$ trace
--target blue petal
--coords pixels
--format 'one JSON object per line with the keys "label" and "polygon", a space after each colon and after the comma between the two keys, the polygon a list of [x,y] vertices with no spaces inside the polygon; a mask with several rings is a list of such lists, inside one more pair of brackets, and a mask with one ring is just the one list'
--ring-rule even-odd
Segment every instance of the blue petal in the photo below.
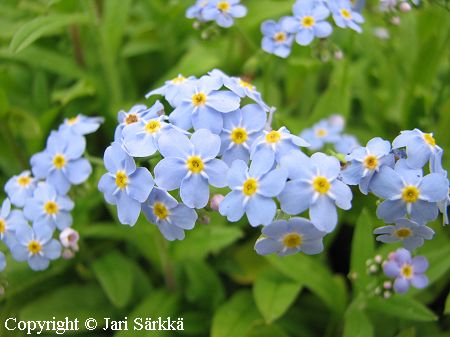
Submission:
{"label": "blue petal", "polygon": [[372,154],[379,157],[389,154],[391,150],[391,145],[389,141],[384,140],[379,137],[378,137],[371,139],[367,144],[367,148],[370,152]]}
{"label": "blue petal", "polygon": [[205,165],[205,172],[208,176],[208,181],[212,186],[220,188],[227,186],[227,172],[229,168],[222,160],[216,159],[208,161]]}
{"label": "blue petal", "polygon": [[364,170],[363,164],[357,161],[350,161],[347,166],[341,173],[342,178],[345,183],[351,185],[358,185],[360,182],[362,178]]}
{"label": "blue petal", "polygon": [[47,176],[52,166],[51,159],[50,155],[46,152],[45,151],[36,154],[31,157],[30,162],[30,163],[32,167],[32,171],[34,176],[39,179],[45,179]]}
{"label": "blue petal", "polygon": [[132,226],[135,224],[139,216],[141,209],[141,204],[137,201],[131,198],[123,191],[119,191],[116,195],[117,197],[117,204],[118,216],[119,220],[122,224],[126,224]]}
{"label": "blue petal", "polygon": [[313,196],[313,192],[311,187],[309,183],[297,181],[289,181],[287,182],[283,191],[278,197],[281,205],[281,209],[285,212],[292,215],[299,214],[303,212],[309,208]]}
{"label": "blue petal", "polygon": [[105,151],[104,158],[104,162],[106,169],[110,172],[115,173],[120,170],[125,170],[126,174],[131,174],[136,168],[134,160],[122,149],[121,145],[115,142],[110,145]]}
{"label": "blue petal", "polygon": [[243,216],[245,211],[244,206],[244,197],[241,191],[233,191],[226,195],[224,199],[219,205],[219,211],[221,215],[226,216],[229,221],[234,222],[240,220]]}
{"label": "blue petal", "polygon": [[247,104],[241,109],[242,115],[242,125],[245,126],[248,131],[259,131],[263,129],[266,123],[267,117],[266,113],[259,105],[255,104]]}
{"label": "blue petal", "polygon": [[170,241],[178,240],[182,240],[186,237],[185,236],[184,230],[174,225],[169,223],[166,221],[161,221],[157,223],[157,225],[161,233],[165,238],[166,239]]}
{"label": "blue petal", "polygon": [[182,129],[187,130],[191,129],[192,125],[192,115],[193,109],[190,103],[186,103],[184,102],[179,105],[179,106],[175,108],[169,116],[169,121],[178,127]]}
{"label": "blue petal", "polygon": [[342,209],[347,210],[351,209],[351,203],[353,195],[352,194],[351,190],[347,185],[342,182],[338,180],[335,180],[332,184],[330,191],[333,196],[334,199],[337,206]]}
{"label": "blue petal", "polygon": [[308,45],[313,41],[314,37],[314,35],[313,30],[309,29],[302,28],[297,34],[296,37],[296,42],[300,45],[304,46]]}
{"label": "blue petal", "polygon": [[332,27],[330,23],[325,21],[326,22],[317,22],[314,26],[314,34],[319,38],[325,38],[331,35],[332,31],[333,31]]}
{"label": "blue petal", "polygon": [[274,165],[275,161],[275,155],[272,149],[264,145],[250,155],[252,160],[250,167],[250,175],[254,177],[258,177],[272,169]]}
{"label": "blue petal", "polygon": [[433,202],[439,202],[445,200],[448,196],[448,181],[445,177],[440,174],[436,173],[431,173],[423,178],[421,183],[419,187],[420,189],[420,193],[421,197],[428,201]]}
{"label": "blue petal", "polygon": [[127,187],[127,191],[129,196],[134,199],[142,203],[147,199],[154,185],[154,182],[150,172],[149,172],[147,168],[137,168],[133,174],[129,176],[129,183]]}
{"label": "blue petal", "polygon": [[218,154],[220,149],[221,141],[219,136],[210,132],[209,130],[205,129],[200,129],[194,133],[191,137],[191,142],[194,147],[195,154],[200,156],[204,160],[215,158]]}
{"label": "blue petal", "polygon": [[230,91],[216,91],[208,95],[206,105],[212,108],[217,111],[225,113],[239,109],[240,105],[240,97]]}
{"label": "blue petal", "polygon": [[393,223],[397,220],[404,217],[406,214],[406,207],[405,203],[400,200],[390,201],[392,200],[386,200],[379,205],[376,212],[378,217],[382,219],[388,223]]}
{"label": "blue petal", "polygon": [[287,233],[288,233],[288,222],[285,220],[277,220],[266,226],[262,228],[262,234],[273,239],[278,239],[282,237]]}
{"label": "blue petal", "polygon": [[324,176],[330,180],[337,178],[340,173],[340,162],[335,157],[329,156],[319,152],[318,152],[311,155],[311,160],[315,166],[319,169],[320,175]]}
{"label": "blue petal", "polygon": [[63,195],[67,193],[70,189],[71,185],[65,174],[60,170],[51,170],[47,178],[47,182],[53,186],[59,194]]}
{"label": "blue petal", "polygon": [[283,248],[283,244],[279,241],[274,240],[269,238],[261,238],[256,241],[255,246],[255,251],[260,255],[266,255],[281,251]]}
{"label": "blue petal", "polygon": [[221,113],[209,107],[205,106],[200,108],[193,114],[192,119],[193,126],[195,130],[204,129],[209,129],[212,133],[216,134],[220,134],[223,128],[223,118]]}
{"label": "blue petal", "polygon": [[409,287],[409,283],[406,279],[399,277],[400,278],[396,278],[394,282],[394,289],[396,293],[405,293],[408,291]]}
{"label": "blue petal", "polygon": [[242,187],[243,183],[246,181],[247,177],[248,168],[246,163],[244,161],[240,160],[235,160],[232,165],[227,175],[227,179],[229,187],[233,189],[237,187]]}
{"label": "blue petal", "polygon": [[319,196],[317,200],[310,206],[310,214],[311,220],[314,225],[318,230],[329,233],[329,232],[333,231],[337,224],[337,213],[336,208],[332,200],[328,196],[322,195],[324,196]]}
{"label": "blue petal", "polygon": [[72,184],[80,184],[87,180],[90,175],[92,172],[92,168],[88,160],[84,159],[85,158],[80,158],[80,159],[69,162],[69,163],[66,168],[66,173],[67,177]]}
{"label": "blue petal", "polygon": [[196,221],[198,217],[196,211],[182,204],[180,204],[174,208],[170,210],[171,212],[170,219],[173,224],[174,225],[180,228],[187,230],[194,228]]}
{"label": "blue petal", "polygon": [[394,198],[399,196],[403,187],[403,182],[399,175],[390,167],[384,166],[376,176],[372,180],[371,187],[371,191],[377,196],[385,199],[389,199]]}
{"label": "blue petal", "polygon": [[32,256],[28,259],[28,263],[31,269],[35,271],[39,271],[47,269],[49,265],[49,260],[45,257],[37,254]]}
{"label": "blue petal", "polygon": [[53,239],[47,244],[43,246],[43,253],[46,258],[52,260],[58,259],[60,257],[61,253],[61,249],[62,249],[61,245],[57,240]]}
{"label": "blue petal", "polygon": [[225,150],[222,155],[222,160],[230,167],[235,160],[240,160],[245,162],[248,163],[250,155],[249,151],[245,147],[238,145],[236,145],[229,149],[230,150]]}
{"label": "blue petal", "polygon": [[258,193],[264,196],[269,197],[274,197],[281,193],[286,183],[288,172],[284,169],[280,168],[269,172],[265,175],[259,180],[259,184]]}
{"label": "blue petal", "polygon": [[420,200],[411,205],[411,219],[421,225],[425,224],[428,222],[436,219],[439,213],[438,208],[436,203],[431,203],[424,201]]}
{"label": "blue petal", "polygon": [[183,179],[187,175],[188,171],[185,162],[180,159],[171,157],[168,157],[161,160],[156,166],[154,170],[156,184],[160,187],[169,191],[179,188]]}
{"label": "blue petal", "polygon": [[182,200],[188,207],[193,208],[203,208],[207,205],[209,197],[209,188],[207,180],[199,174],[192,174],[192,175],[183,179],[181,183],[180,192],[180,196]]}
{"label": "blue petal", "polygon": [[101,178],[98,185],[98,189],[103,193],[106,201],[110,204],[116,205],[116,198],[113,193],[116,189],[115,179],[108,173],[105,173]]}
{"label": "blue petal", "polygon": [[313,255],[321,253],[324,249],[324,247],[322,239],[317,239],[315,240],[307,240],[303,241],[300,247],[301,251],[308,255]]}
{"label": "blue petal", "polygon": [[294,151],[296,152],[292,152],[290,156],[286,156],[281,159],[280,166],[288,171],[289,178],[294,180],[299,179],[309,179],[313,177],[314,173],[314,169],[311,161],[309,157],[308,157],[303,153],[299,151]]}
{"label": "blue petal", "polygon": [[407,162],[410,167],[414,169],[419,169],[423,167],[427,163],[430,158],[431,152],[430,146],[426,143],[422,137],[415,137],[408,143],[407,152]]}
{"label": "blue petal", "polygon": [[230,14],[234,17],[239,18],[244,17],[247,13],[247,9],[245,6],[241,5],[233,5],[230,10]]}
{"label": "blue petal", "polygon": [[165,157],[171,157],[186,158],[192,154],[194,148],[187,136],[175,130],[169,130],[168,132],[163,134],[159,137],[158,144],[159,149],[161,154]]}
{"label": "blue petal", "polygon": [[255,195],[251,197],[246,206],[246,212],[250,225],[254,227],[261,225],[266,225],[270,224],[275,216],[276,212],[276,204],[271,198],[267,198],[259,195]]}
{"label": "blue petal", "polygon": [[70,213],[61,211],[56,215],[55,219],[56,227],[61,231],[71,226],[73,222],[73,219]]}
{"label": "blue petal", "polygon": [[53,235],[54,229],[49,226],[45,225],[41,226],[37,226],[35,223],[33,226],[33,230],[35,234],[35,238],[40,242],[43,243],[47,243],[51,239]]}

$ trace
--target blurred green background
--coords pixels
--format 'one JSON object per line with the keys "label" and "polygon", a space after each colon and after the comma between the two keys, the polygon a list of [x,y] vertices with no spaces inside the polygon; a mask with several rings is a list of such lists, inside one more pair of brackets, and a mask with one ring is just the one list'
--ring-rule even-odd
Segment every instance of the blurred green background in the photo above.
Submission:
{"label": "blurred green background", "polygon": [[[10,177],[28,168],[29,157],[44,147],[47,134],[66,118],[79,113],[104,116],[107,120],[98,133],[88,137],[88,152],[93,158],[100,157],[112,139],[118,111],[145,102],[144,94],[178,74],[200,76],[217,67],[231,75],[246,76],[256,85],[269,105],[277,107],[275,126],[287,125],[295,133],[334,113],[342,114],[348,122],[346,132],[355,134],[363,144],[372,137],[379,136],[392,140],[402,130],[416,128],[435,133],[438,145],[449,151],[450,103],[450,14],[444,1],[426,2],[419,8],[401,16],[401,25],[393,26],[386,17],[375,10],[377,1],[368,1],[362,35],[343,29],[335,30],[329,42],[308,48],[296,46],[287,61],[264,53],[260,48],[261,34],[258,29],[263,20],[289,14],[294,1],[245,0],[249,14],[227,30],[210,29],[202,33],[183,15],[193,0],[0,0],[0,186]],[[365,261],[378,253],[385,255],[397,246],[376,245],[371,230],[382,223],[375,217],[376,199],[362,196],[355,188],[354,209],[340,215],[341,225],[325,239],[326,251],[317,257],[298,256],[283,258],[257,256],[252,247],[260,231],[250,228],[246,222],[230,223],[216,214],[200,214],[212,218],[209,224],[198,224],[182,242],[166,243],[155,227],[142,220],[133,228],[120,225],[113,209],[106,206],[96,186],[104,170],[98,161],[90,181],[74,190],[74,227],[82,234],[80,251],[74,259],[55,261],[46,272],[34,273],[25,265],[9,261],[7,269],[0,277],[6,293],[0,299],[0,336],[22,336],[4,330],[3,321],[10,316],[25,319],[50,319],[54,316],[80,318],[184,317],[185,332],[154,332],[150,333],[118,332],[115,336],[164,336],[168,335],[225,337],[382,336],[447,336],[450,328],[450,302],[447,298],[450,276],[450,232],[437,221],[430,226],[437,232],[435,239],[418,250],[430,260],[430,286],[421,292],[414,290],[386,301],[366,290],[373,282],[373,277],[367,276]],[[374,27],[387,27],[392,38],[383,41],[373,34]],[[113,332],[79,331],[78,336],[109,336]],[[345,57],[338,61],[332,56],[339,48]],[[444,155],[444,166],[449,169],[450,155]],[[357,273],[356,281],[348,278],[349,273]]]}

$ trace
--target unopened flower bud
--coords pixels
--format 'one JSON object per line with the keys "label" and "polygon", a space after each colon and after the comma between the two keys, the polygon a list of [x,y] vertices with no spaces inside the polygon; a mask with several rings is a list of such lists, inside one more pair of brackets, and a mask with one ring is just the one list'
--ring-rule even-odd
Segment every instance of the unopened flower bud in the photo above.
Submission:
{"label": "unopened flower bud", "polygon": [[376,287],[374,291],[375,295],[381,295],[382,290],[381,289],[380,287]]}
{"label": "unopened flower bud", "polygon": [[71,228],[65,228],[60,234],[60,241],[63,246],[63,247],[72,249],[74,252],[78,251],[78,244],[79,236],[78,232]]}
{"label": "unopened flower bud", "polygon": [[392,282],[390,281],[385,281],[383,284],[384,289],[392,289]]}
{"label": "unopened flower bud", "polygon": [[411,10],[411,6],[408,2],[404,1],[405,2],[402,2],[399,6],[400,11],[405,13],[410,11]]}
{"label": "unopened flower bud", "polygon": [[369,267],[369,272],[372,274],[374,274],[378,272],[378,270],[379,270],[377,265],[374,264]]}
{"label": "unopened flower bud", "polygon": [[382,256],[380,255],[376,255],[374,259],[375,262],[379,264],[381,264],[382,260]]}
{"label": "unopened flower bud", "polygon": [[211,218],[208,214],[204,213],[206,214],[201,214],[198,219],[198,222],[202,224],[205,224],[206,225],[210,223],[211,219]]}
{"label": "unopened flower bud", "polygon": [[334,52],[334,58],[337,60],[342,60],[344,57],[344,53],[340,50],[338,50]]}
{"label": "unopened flower bud", "polygon": [[62,257],[67,260],[72,259],[75,255],[75,254],[71,249],[67,248],[65,248],[62,253]]}
{"label": "unopened flower bud", "polygon": [[392,22],[390,23],[397,26],[400,25],[401,22],[400,17],[396,16],[392,18],[390,22]]}
{"label": "unopened flower bud", "polygon": [[217,194],[213,196],[210,201],[210,208],[215,211],[219,211],[219,207],[220,203],[224,200],[224,196],[220,194]]}
{"label": "unopened flower bud", "polygon": [[393,293],[389,291],[385,291],[383,294],[383,297],[386,299],[390,298],[392,294]]}

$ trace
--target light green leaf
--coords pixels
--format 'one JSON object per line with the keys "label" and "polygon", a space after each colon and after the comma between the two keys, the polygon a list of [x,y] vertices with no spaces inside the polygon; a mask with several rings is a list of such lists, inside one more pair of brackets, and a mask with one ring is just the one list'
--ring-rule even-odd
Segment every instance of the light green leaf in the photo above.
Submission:
{"label": "light green leaf", "polygon": [[270,324],[272,325],[259,325],[251,329],[248,334],[245,335],[245,337],[288,337],[287,333],[280,327],[276,325]]}
{"label": "light green leaf", "polygon": [[374,329],[370,321],[364,311],[359,308],[355,305],[351,305],[346,312],[345,315],[344,333],[343,336],[346,337],[370,337],[374,336]]}
{"label": "light green leaf", "polygon": [[445,315],[449,315],[450,313],[450,292],[449,292],[446,299],[444,313]]}
{"label": "light green leaf", "polygon": [[267,323],[271,323],[284,315],[284,314],[294,302],[298,295],[302,286],[300,282],[294,281],[284,276],[277,271],[272,269],[265,272],[258,277],[253,287],[253,295],[257,306]]}
{"label": "light green leaf", "polygon": [[416,329],[415,327],[411,327],[411,328],[406,329],[400,332],[396,337],[416,337]]}

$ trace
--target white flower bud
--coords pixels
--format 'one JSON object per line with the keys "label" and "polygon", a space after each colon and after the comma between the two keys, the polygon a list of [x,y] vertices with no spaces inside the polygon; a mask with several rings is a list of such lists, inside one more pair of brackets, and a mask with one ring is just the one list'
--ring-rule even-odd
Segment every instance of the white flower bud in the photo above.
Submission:
{"label": "white flower bud", "polygon": [[217,194],[213,196],[210,201],[210,208],[215,211],[219,211],[219,207],[220,203],[224,200],[225,197],[224,196],[220,194]]}
{"label": "white flower bud", "polygon": [[60,234],[60,241],[63,246],[63,247],[72,249],[74,252],[78,251],[78,244],[79,236],[78,232],[71,228],[65,228]]}

